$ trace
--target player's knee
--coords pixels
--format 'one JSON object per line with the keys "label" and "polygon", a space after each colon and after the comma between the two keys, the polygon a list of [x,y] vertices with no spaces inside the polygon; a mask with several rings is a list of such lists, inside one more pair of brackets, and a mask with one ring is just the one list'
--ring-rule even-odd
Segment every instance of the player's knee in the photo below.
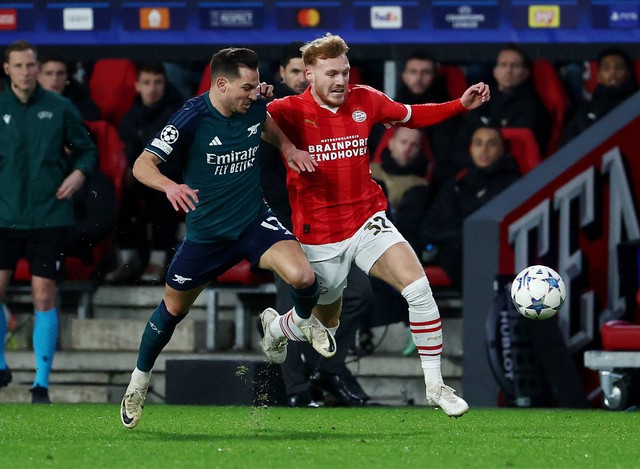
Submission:
{"label": "player's knee", "polygon": [[191,304],[187,305],[183,303],[178,301],[174,301],[170,299],[165,297],[164,306],[169,314],[176,317],[182,317],[189,313]]}
{"label": "player's knee", "polygon": [[36,311],[49,311],[55,307],[55,295],[49,295],[42,292],[38,293],[34,291],[32,295],[33,306]]}
{"label": "player's knee", "polygon": [[402,290],[402,294],[409,305],[418,307],[423,306],[429,306],[434,301],[432,291],[429,283],[427,277],[421,277],[421,278],[413,282]]}
{"label": "player's knee", "polygon": [[295,289],[301,289],[306,288],[310,286],[314,283],[315,279],[315,274],[311,267],[300,266],[296,266],[289,270],[286,276],[285,281]]}

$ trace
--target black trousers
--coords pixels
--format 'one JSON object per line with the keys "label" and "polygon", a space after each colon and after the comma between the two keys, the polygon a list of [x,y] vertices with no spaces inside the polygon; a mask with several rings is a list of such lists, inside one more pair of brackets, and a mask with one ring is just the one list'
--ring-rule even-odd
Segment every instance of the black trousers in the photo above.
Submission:
{"label": "black trousers", "polygon": [[[355,337],[364,317],[369,313],[373,305],[373,293],[368,276],[360,269],[354,265],[351,269],[347,281],[347,286],[343,293],[343,305],[340,324],[335,337],[337,345],[337,352],[332,358],[325,358],[320,355],[306,342],[299,342],[289,341],[287,358],[281,366],[287,395],[296,394],[309,389],[309,376],[317,370],[335,374],[343,374],[348,373],[345,362],[349,350],[355,346]],[[276,307],[279,313],[283,314],[290,310],[292,306],[289,286],[277,276],[275,276],[276,292]]]}

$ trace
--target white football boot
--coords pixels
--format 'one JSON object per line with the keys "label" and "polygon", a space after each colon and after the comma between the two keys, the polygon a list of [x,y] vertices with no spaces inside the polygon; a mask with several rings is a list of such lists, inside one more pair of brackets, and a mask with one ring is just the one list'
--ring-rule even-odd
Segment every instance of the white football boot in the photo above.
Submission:
{"label": "white football boot", "polygon": [[335,355],[337,348],[335,339],[331,333],[313,314],[307,319],[303,319],[294,314],[293,316],[294,322],[305,336],[314,349],[324,357],[329,358]]}
{"label": "white football boot", "polygon": [[133,428],[139,423],[143,410],[148,388],[148,385],[144,387],[134,384],[132,381],[128,386],[121,403],[121,410],[120,415],[123,425],[128,428]]}
{"label": "white football boot", "polygon": [[270,330],[270,326],[274,321],[278,319],[280,315],[273,308],[266,308],[260,315],[264,335],[261,341],[261,346],[269,362],[279,364],[283,363],[286,359],[287,353],[287,337],[278,338],[274,337]]}
{"label": "white football boot", "polygon": [[469,407],[465,400],[455,395],[455,390],[443,383],[438,383],[427,388],[426,395],[427,401],[427,405],[434,407],[439,407],[448,415],[452,417],[460,417],[469,410]]}

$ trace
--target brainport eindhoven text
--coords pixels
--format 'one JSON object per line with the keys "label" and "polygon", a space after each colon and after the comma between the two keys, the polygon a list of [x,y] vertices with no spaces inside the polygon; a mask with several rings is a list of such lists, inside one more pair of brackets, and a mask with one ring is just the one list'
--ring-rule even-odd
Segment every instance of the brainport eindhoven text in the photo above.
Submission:
{"label": "brainport eindhoven text", "polygon": [[346,158],[361,156],[365,156],[367,153],[367,138],[356,138],[354,139],[342,140],[314,145],[308,145],[308,151],[313,158],[317,161],[325,161]]}

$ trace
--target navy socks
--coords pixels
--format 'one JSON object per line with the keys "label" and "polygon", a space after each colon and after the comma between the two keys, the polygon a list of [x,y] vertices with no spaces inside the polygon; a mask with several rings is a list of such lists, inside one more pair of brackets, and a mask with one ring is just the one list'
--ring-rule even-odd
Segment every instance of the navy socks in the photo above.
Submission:
{"label": "navy socks", "polygon": [[142,371],[147,372],[151,371],[159,354],[170,340],[176,326],[185,316],[177,317],[170,314],[167,310],[164,300],[162,300],[151,316],[145,328],[140,345],[137,364],[137,368]]}

